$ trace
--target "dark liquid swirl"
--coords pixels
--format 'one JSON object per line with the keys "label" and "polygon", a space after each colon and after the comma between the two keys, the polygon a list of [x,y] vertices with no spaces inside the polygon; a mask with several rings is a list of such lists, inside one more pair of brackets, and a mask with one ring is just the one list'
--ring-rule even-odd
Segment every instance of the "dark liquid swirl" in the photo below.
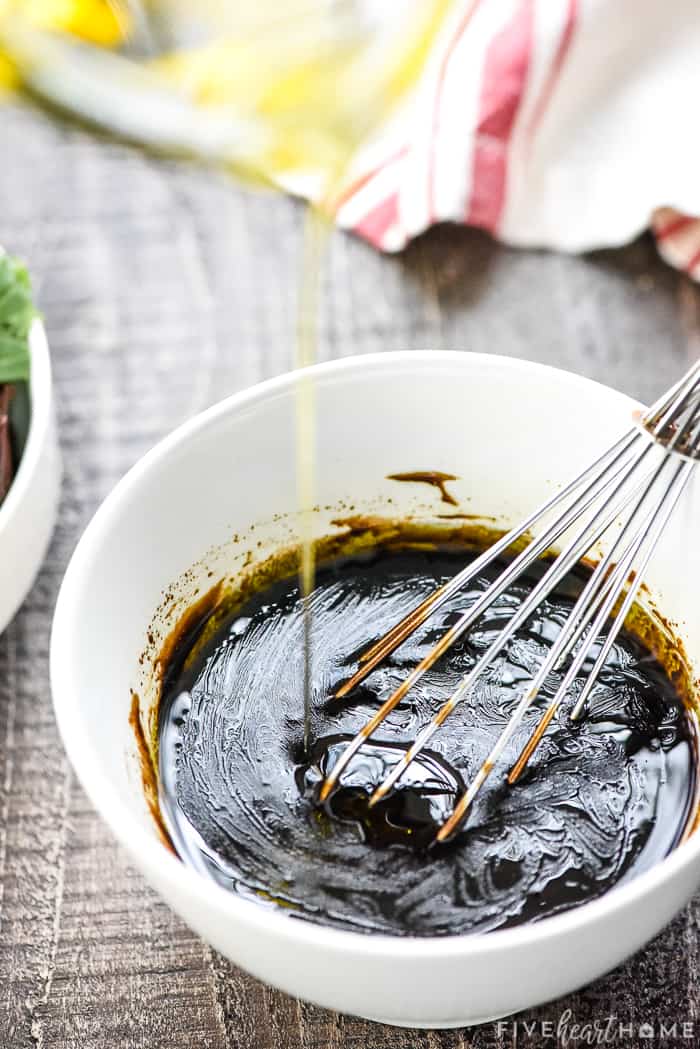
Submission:
{"label": "dark liquid swirl", "polygon": [[313,601],[313,743],[310,755],[303,755],[303,625],[297,580],[282,580],[253,597],[187,658],[188,642],[167,677],[160,713],[160,771],[175,844],[183,859],[233,891],[314,921],[365,931],[423,935],[490,930],[561,912],[654,865],[678,843],[688,819],[694,784],[693,735],[687,715],[660,663],[629,633],[620,638],[592,695],[587,717],[576,725],[568,720],[569,703],[556,718],[521,781],[510,789],[503,779],[561,677],[553,673],[507,753],[476,800],[462,833],[446,847],[427,848],[490,748],[553,641],[582,581],[574,574],[516,637],[383,803],[369,811],[366,798],[502,627],[508,611],[534,583],[534,574],[503,596],[467,638],[461,640],[407,696],[347,768],[339,788],[322,809],[316,803],[318,783],[349,739],[496,573],[487,573],[446,605],[345,701],[328,699],[356,666],[357,656],[433,589],[459,571],[468,555],[456,550],[377,552],[320,566]]}

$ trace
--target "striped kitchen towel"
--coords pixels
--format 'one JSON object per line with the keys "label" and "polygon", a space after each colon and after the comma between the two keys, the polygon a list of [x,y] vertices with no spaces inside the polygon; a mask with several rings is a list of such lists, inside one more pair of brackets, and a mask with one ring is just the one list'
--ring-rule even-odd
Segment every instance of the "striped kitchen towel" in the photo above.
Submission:
{"label": "striped kitchen towel", "polygon": [[700,280],[700,136],[695,131],[700,93],[700,3],[696,0],[473,0],[458,0],[420,81],[402,107],[359,151],[337,205],[337,222],[385,251],[396,251],[436,221],[451,221],[481,227],[509,244],[577,251],[619,245],[651,226],[664,259]]}
{"label": "striped kitchen towel", "polygon": [[[414,87],[354,155],[342,192],[331,201],[339,226],[354,231],[382,250],[396,251],[435,222],[450,221],[481,227],[509,244],[575,251],[619,245],[651,226],[664,258],[700,281],[700,136],[697,132],[700,91],[700,0],[453,0],[435,5],[447,13]],[[248,19],[248,5],[231,5],[225,0],[198,5],[165,0],[158,6],[167,18],[170,53],[151,52],[150,40],[132,39],[144,19],[125,23],[126,6],[107,0],[5,4],[0,0],[0,84],[4,48],[6,72],[54,105],[151,148],[204,155],[227,166],[243,161],[285,190],[328,203],[329,157],[317,149],[329,127],[306,129],[303,110],[292,120],[285,92],[304,68],[288,37],[275,41],[280,59],[271,64],[281,81],[271,93],[256,86],[267,108],[255,110],[256,91],[239,92],[254,67],[269,67],[213,16]],[[403,9],[396,0],[364,0],[358,5],[372,25]],[[274,10],[295,11],[295,0],[252,6],[263,20]],[[114,49],[109,62],[96,62],[85,42]],[[269,116],[270,97],[276,98],[283,119],[278,129]],[[313,0],[299,8],[316,15],[328,5]],[[79,48],[63,48],[66,39],[80,42]],[[289,140],[276,140],[280,127]]]}

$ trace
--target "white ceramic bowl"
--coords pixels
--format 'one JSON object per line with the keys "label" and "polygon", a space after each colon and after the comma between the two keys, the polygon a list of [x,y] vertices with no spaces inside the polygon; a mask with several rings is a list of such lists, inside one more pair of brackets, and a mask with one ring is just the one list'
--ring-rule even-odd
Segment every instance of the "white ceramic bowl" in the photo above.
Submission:
{"label": "white ceramic bowl", "polygon": [[34,580],[44,558],[55,522],[59,496],[61,471],[53,409],[50,356],[44,329],[39,320],[35,320],[30,331],[31,370],[30,375],[30,425],[24,450],[11,487],[0,507],[0,634],[4,630],[24,599]]}
{"label": "white ceramic bowl", "polygon": [[[137,663],[149,625],[158,633],[165,631],[164,595],[186,602],[214,574],[240,565],[247,550],[260,559],[288,538],[296,504],[294,448],[294,376],[284,375],[226,400],[178,429],[139,462],[108,497],[82,538],[65,577],[56,610],[51,651],[51,676],[56,713],[65,745],[86,792],[150,883],[193,928],[224,954],[259,977],[291,993],[332,1008],[399,1025],[433,1027],[462,1026],[511,1013],[570,991],[612,967],[654,935],[689,898],[700,880],[700,834],[696,834],[657,867],[594,901],[538,923],[487,934],[424,939],[366,935],[320,927],[233,896],[182,865],[160,842],[144,801],[137,757],[128,720],[131,687],[140,690],[144,707],[152,701],[152,670]],[[462,353],[399,353],[347,359],[313,368],[318,409],[317,533],[327,533],[344,500],[360,510],[431,514],[442,510],[433,489],[387,481],[387,475],[398,471],[443,470],[460,476],[451,486],[465,508],[513,523],[626,427],[635,403],[616,392],[565,372],[515,360]],[[661,607],[676,623],[696,667],[700,662],[700,563],[695,552],[700,493],[696,485],[677,514],[655,560],[650,582]]]}

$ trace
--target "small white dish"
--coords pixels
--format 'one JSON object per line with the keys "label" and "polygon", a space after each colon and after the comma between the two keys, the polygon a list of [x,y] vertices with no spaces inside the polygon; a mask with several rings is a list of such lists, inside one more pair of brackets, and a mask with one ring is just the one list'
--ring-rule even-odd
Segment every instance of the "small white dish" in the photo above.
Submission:
{"label": "small white dish", "polygon": [[30,420],[26,443],[12,484],[0,507],[0,634],[4,630],[25,598],[42,564],[55,523],[59,499],[61,472],[53,405],[50,355],[44,327],[40,320],[35,319],[30,330]]}
{"label": "small white dish", "polygon": [[[150,883],[197,932],[233,961],[280,989],[331,1008],[407,1027],[459,1027],[506,1015],[571,991],[613,967],[654,935],[690,897],[700,881],[700,834],[694,834],[659,865],[593,901],[543,921],[481,935],[422,938],[369,935],[318,926],[232,895],[184,866],[161,842],[144,797],[139,756],[129,721],[132,688],[140,695],[142,721],[152,713],[156,672],[146,633],[162,637],[197,591],[242,565],[247,554],[259,560],[290,539],[297,504],[294,445],[296,376],[285,375],[231,397],[179,428],[142,459],[113,490],[88,527],[67,570],[56,609],[51,648],[51,679],[57,719],[68,754],[89,797]],[[443,508],[434,489],[388,481],[388,473],[435,469],[459,475],[449,486],[466,512],[495,515],[499,522],[514,523],[624,431],[637,404],[619,393],[579,377],[539,365],[493,356],[437,352],[380,354],[319,365],[306,374],[315,381],[317,413],[316,534],[328,534],[345,501],[345,512],[437,515]],[[697,675],[700,659],[700,556],[697,551],[700,488],[694,483],[656,553],[648,583],[663,613],[675,621]]]}

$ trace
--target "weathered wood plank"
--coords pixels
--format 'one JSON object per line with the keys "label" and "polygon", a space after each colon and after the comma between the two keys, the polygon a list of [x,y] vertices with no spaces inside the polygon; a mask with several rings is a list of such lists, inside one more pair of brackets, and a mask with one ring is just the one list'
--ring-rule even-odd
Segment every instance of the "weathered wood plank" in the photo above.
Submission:
{"label": "weathered wood plank", "polygon": [[[69,773],[53,722],[46,676],[50,617],[61,575],[84,523],[115,481],[162,433],[218,398],[292,365],[303,209],[282,197],[242,190],[223,175],[158,162],[56,125],[37,113],[18,107],[0,109],[0,242],[29,259],[52,343],[61,434],[66,468],[60,523],[44,569],[28,603],[0,641],[0,1043],[8,1049],[124,1049],[190,1046],[233,1049],[481,1049],[529,1044],[523,1022],[555,1020],[568,1008],[579,1022],[616,1014],[624,1023],[699,1020],[698,898],[648,949],[578,994],[532,1011],[499,1035],[494,1024],[463,1032],[405,1032],[330,1013],[268,989],[207,948],[151,893],[127,863]],[[333,236],[324,279],[319,351],[322,358],[400,348],[457,348],[532,358],[579,371],[648,400],[700,347],[700,292],[661,264],[647,238],[623,250],[576,258],[504,250],[479,233],[443,227],[423,237],[399,258],[385,258],[344,235]]]}

